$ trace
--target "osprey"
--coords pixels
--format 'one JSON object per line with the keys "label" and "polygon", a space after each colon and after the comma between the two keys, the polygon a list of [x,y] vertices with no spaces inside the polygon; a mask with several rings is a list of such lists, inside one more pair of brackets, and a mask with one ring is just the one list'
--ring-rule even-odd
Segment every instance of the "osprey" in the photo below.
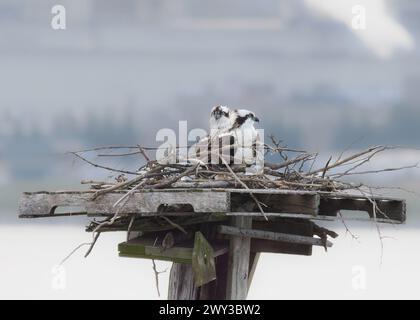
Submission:
{"label": "osprey", "polygon": [[212,108],[212,112],[211,110],[209,125],[210,123],[210,132],[209,136],[214,137],[226,132],[230,129],[232,125],[231,120],[231,113],[230,109],[226,106],[219,105]]}
{"label": "osprey", "polygon": [[198,160],[208,164],[212,163],[212,157],[213,159],[213,163],[219,163],[218,155],[217,154],[217,150],[220,145],[219,136],[224,133],[228,132],[232,125],[231,120],[231,110],[227,106],[219,105],[213,107],[210,114],[209,125],[209,134],[203,138],[194,145],[190,154],[190,158]]}
{"label": "osprey", "polygon": [[263,151],[261,151],[261,143],[259,134],[253,125],[260,121],[253,112],[244,109],[240,109],[232,111],[226,106],[216,106],[212,108],[210,116],[210,134],[206,137],[202,139],[193,146],[190,153],[190,159],[201,163],[216,164],[220,165],[224,163],[219,157],[223,157],[227,163],[231,164],[247,165],[247,174],[260,174],[263,170],[263,166],[261,161],[264,157]]}
{"label": "osprey", "polygon": [[262,162],[264,158],[261,141],[261,138],[254,126],[259,120],[253,112],[243,109],[232,111],[231,120],[232,125],[228,133],[234,139],[234,155],[233,164],[246,164],[248,168],[246,173],[257,174],[262,173],[263,169]]}
{"label": "osprey", "polygon": [[232,125],[231,126],[230,131],[241,128],[244,129],[251,129],[255,130],[254,126],[255,122],[259,122],[259,120],[254,113],[248,110],[244,109],[237,109],[231,113],[231,117],[230,121]]}

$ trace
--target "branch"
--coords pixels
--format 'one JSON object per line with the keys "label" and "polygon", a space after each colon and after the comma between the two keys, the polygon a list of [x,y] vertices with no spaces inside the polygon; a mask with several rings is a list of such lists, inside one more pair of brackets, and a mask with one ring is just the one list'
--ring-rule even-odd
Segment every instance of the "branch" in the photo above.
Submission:
{"label": "branch", "polygon": [[76,152],[69,152],[69,154],[71,154],[75,156],[85,162],[97,168],[99,168],[114,172],[122,173],[127,174],[134,175],[138,175],[138,173],[136,172],[124,170],[115,169],[110,167],[105,166],[94,163],[91,161],[83,157]]}

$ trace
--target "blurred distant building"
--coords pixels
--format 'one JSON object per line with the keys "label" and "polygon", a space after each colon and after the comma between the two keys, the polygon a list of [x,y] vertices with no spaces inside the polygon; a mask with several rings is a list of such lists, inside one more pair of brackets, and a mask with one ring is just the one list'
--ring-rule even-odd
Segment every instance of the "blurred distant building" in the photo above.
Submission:
{"label": "blurred distant building", "polygon": [[150,26],[178,26],[192,28],[245,28],[243,29],[277,27],[283,23],[305,18],[303,1],[289,0],[261,0],[257,2],[253,0],[232,0],[228,1],[220,0],[205,1],[187,0],[124,0],[123,2],[115,0],[62,0],[58,2],[54,0],[23,0],[19,1],[11,0],[1,0],[0,5],[0,20],[4,20],[17,22],[22,21],[34,23],[42,23],[51,18],[51,8],[55,5],[60,4],[66,8],[69,21],[84,22],[92,25],[137,23]]}
{"label": "blurred distant building", "polygon": [[37,1],[29,0],[21,0],[17,1],[13,0],[0,0],[0,22],[13,22],[20,23],[20,22],[36,24],[41,24],[51,20],[51,10],[54,5],[63,5],[68,11],[73,21],[80,22],[87,22],[90,18],[90,9],[92,0],[41,0]]}
{"label": "blurred distant building", "polygon": [[[97,27],[104,24],[108,25],[119,24],[138,24],[157,27],[166,26],[188,28],[247,29],[274,29],[287,26],[294,26],[304,23],[315,23],[318,28],[322,28],[323,22],[315,19],[311,19],[311,13],[307,9],[303,0],[214,0],[208,1],[186,0],[64,0],[58,1],[54,0],[0,0],[0,22],[17,22],[22,21],[34,23],[41,23],[47,21],[51,18],[51,8],[55,5],[60,4],[66,7],[69,21],[80,23],[87,23],[93,27]],[[420,29],[420,2],[409,0],[388,0],[387,3],[392,6],[399,15],[402,22],[409,27]],[[325,23],[325,29],[331,27],[331,23]]]}

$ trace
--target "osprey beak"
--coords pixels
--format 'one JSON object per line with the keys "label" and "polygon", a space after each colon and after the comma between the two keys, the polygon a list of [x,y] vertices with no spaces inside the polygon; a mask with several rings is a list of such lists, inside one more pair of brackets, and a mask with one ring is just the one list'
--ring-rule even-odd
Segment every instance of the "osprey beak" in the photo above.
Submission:
{"label": "osprey beak", "polygon": [[259,122],[260,121],[258,117],[254,117],[254,121],[257,122]]}

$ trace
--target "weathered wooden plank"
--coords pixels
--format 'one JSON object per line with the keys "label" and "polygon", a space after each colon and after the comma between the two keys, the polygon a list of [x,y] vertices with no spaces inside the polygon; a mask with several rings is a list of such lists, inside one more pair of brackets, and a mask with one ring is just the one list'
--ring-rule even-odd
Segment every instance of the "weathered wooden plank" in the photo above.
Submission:
{"label": "weathered wooden plank", "polygon": [[[249,265],[250,255],[250,238],[239,234],[231,236],[229,251],[229,259],[227,283],[226,299],[231,300],[245,300],[247,296],[248,288]],[[232,217],[232,224],[237,228],[252,228],[252,218],[246,217]]]}
{"label": "weathered wooden plank", "polygon": [[170,273],[168,293],[168,300],[197,300],[198,290],[199,290],[194,284],[194,273],[192,267],[192,265],[188,264],[173,263]]}
{"label": "weathered wooden plank", "polygon": [[[320,200],[318,193],[308,192],[285,192],[285,190],[272,190],[277,192],[270,193],[266,190],[257,190],[256,193],[252,192],[256,198],[265,204],[265,211],[275,213],[282,213],[309,214],[313,216],[317,216]],[[242,192],[242,190],[237,190],[241,192],[235,192],[231,191],[231,212],[259,212],[259,208],[255,205],[255,201],[251,202],[249,201],[251,198],[248,192]],[[249,203],[251,206],[247,206],[246,210],[240,210],[244,207],[244,203]]]}
{"label": "weathered wooden plank", "polygon": [[191,264],[192,259],[192,247],[182,246],[179,245],[175,247],[166,249],[161,246],[155,246],[153,239],[143,238],[139,238],[118,244],[119,256],[122,257],[135,258],[152,259],[164,261],[171,261],[179,263],[184,263]]}
{"label": "weathered wooden plank", "polygon": [[405,201],[404,199],[385,196],[375,195],[369,195],[365,193],[365,196],[360,193],[354,193],[354,191],[344,192],[336,192],[318,191],[317,193],[323,197],[333,198],[350,199],[366,199],[368,198],[373,199],[379,201],[379,200],[392,201]]}
{"label": "weathered wooden plank", "polygon": [[[313,237],[314,233],[313,222],[307,220],[285,219],[284,218],[267,221],[253,221],[253,229],[297,235],[311,237]],[[312,245],[295,244],[276,241],[252,238],[251,241],[251,252],[264,252],[299,255],[311,256],[313,247]]]}
{"label": "weathered wooden plank", "polygon": [[[371,219],[376,218],[380,222],[393,222],[404,223],[406,220],[406,204],[405,200],[379,197],[374,196],[370,198],[363,196],[347,194],[326,193],[322,193],[319,211],[319,215],[332,216],[337,216],[338,212],[342,210],[357,211],[367,212]],[[374,205],[372,202],[376,203],[376,212],[374,212]]]}
{"label": "weathered wooden plank", "polygon": [[119,209],[120,214],[158,212],[161,206],[188,205],[192,206],[194,212],[198,213],[211,212],[224,212],[229,211],[230,205],[229,194],[224,192],[214,192],[210,191],[196,192],[169,192],[148,192],[134,193],[122,208],[114,207],[114,204],[121,198],[121,194],[108,194],[99,198],[94,202],[87,202],[87,208],[88,214],[106,214],[113,215]]}
{"label": "weathered wooden plank", "polygon": [[363,218],[365,217],[346,216],[342,217],[338,216],[318,216],[310,220],[319,221],[350,221],[367,222],[371,222],[376,221],[377,223],[390,224],[400,224],[404,223],[404,222],[396,220],[379,218],[373,219],[369,217],[370,216]]}
{"label": "weathered wooden plank", "polygon": [[[166,261],[171,261],[179,263],[184,263],[191,264],[193,257],[193,245],[192,241],[187,241],[177,244],[169,248],[162,247],[162,243],[156,243],[156,239],[153,237],[148,237],[144,236],[138,238],[132,239],[126,242],[120,243],[118,247],[120,257],[135,258],[152,259]],[[221,244],[216,244],[213,248],[213,256],[217,257],[228,252],[228,247]]]}
{"label": "weathered wooden plank", "polygon": [[[241,237],[255,238],[259,239],[277,241],[296,244],[309,245],[320,246],[324,247],[324,244],[321,239],[310,237],[280,233],[250,229],[248,228],[225,226],[218,226],[218,231],[222,234],[234,236],[238,237],[243,236]],[[329,241],[326,242],[327,247],[332,247],[332,243]]]}
{"label": "weathered wooden plank", "polygon": [[[284,214],[268,213],[267,216],[273,218],[271,219],[278,218],[290,218],[302,220],[319,221],[331,222],[344,220],[347,221],[372,222],[374,221],[368,214],[364,217],[352,215],[339,216],[337,212],[337,216],[327,215],[321,215],[313,216],[309,215],[289,214]],[[375,221],[381,223],[388,224],[402,224],[403,222],[395,220],[378,218]],[[243,216],[252,216],[254,220],[258,221],[259,220],[265,220],[262,214],[248,213],[243,213]],[[229,213],[228,216],[236,216],[236,213]]]}
{"label": "weathered wooden plank", "polygon": [[230,211],[230,195],[226,192],[220,192],[208,190],[184,190],[156,191],[150,192],[146,190],[141,192],[137,192],[133,194],[123,207],[113,205],[125,194],[120,192],[115,192],[103,195],[94,201],[91,200],[93,192],[48,192],[24,193],[21,197],[19,207],[19,213],[20,217],[54,216],[54,212],[57,207],[81,207],[90,216],[114,215],[118,209],[121,215],[133,213],[142,213],[149,214],[152,212],[158,212],[162,206],[190,205],[195,213],[210,212],[226,212]]}
{"label": "weathered wooden plank", "polygon": [[[139,216],[145,216],[166,215],[171,216],[192,215],[203,212],[224,213],[234,216],[249,216],[258,217],[262,215],[249,195],[250,191],[269,207],[265,208],[266,216],[321,220],[336,220],[339,210],[352,210],[368,212],[367,218],[371,219],[376,215],[377,222],[390,223],[403,223],[406,219],[406,205],[405,200],[374,196],[370,198],[359,195],[341,193],[311,192],[288,190],[258,189],[254,190],[230,189],[167,189],[165,190],[143,190],[136,192],[124,207],[114,207],[115,202],[124,195],[124,191],[111,193],[101,196],[96,201],[91,201],[94,191],[72,191],[24,193],[21,198],[19,206],[19,214],[21,218],[54,217],[72,215],[106,216],[115,214],[118,209],[121,215],[136,213]],[[78,212],[56,213],[56,208],[79,208]],[[352,216],[345,219],[354,220],[365,220],[360,216]],[[374,215],[372,200],[376,202],[378,209]],[[191,212],[181,211],[186,208],[191,208]]]}
{"label": "weathered wooden plank", "polygon": [[285,195],[317,195],[318,193],[319,192],[311,191],[292,190],[282,189],[241,189],[227,188],[221,190],[226,191],[232,193],[251,194],[249,193],[256,194],[267,194],[272,195],[270,194]]}
{"label": "weathered wooden plank", "polygon": [[[324,206],[321,206],[318,215],[315,216],[307,214],[291,213],[282,213],[265,211],[264,214],[266,217],[277,218],[289,218],[305,220],[324,221],[333,221],[342,220],[342,217],[337,215],[340,210],[356,210],[356,206],[352,204],[351,209],[342,208],[339,203],[335,208],[327,211]],[[397,224],[405,223],[405,214],[400,215],[405,209],[405,205],[400,203],[395,205],[404,208],[402,212],[398,208],[393,213],[389,214],[390,210],[384,207],[383,203],[378,206],[384,212],[388,212],[388,218],[384,218],[383,215],[378,213],[376,221],[380,223]],[[344,216],[346,221],[359,221],[364,222],[373,220],[373,209],[364,203],[363,206],[364,210],[357,210],[366,212],[365,217],[357,214],[348,215]],[[263,217],[262,213],[256,211],[252,212],[230,212],[226,213],[226,216],[243,216],[257,218]],[[342,209],[338,210],[337,211],[337,207]]]}
{"label": "weathered wooden plank", "polygon": [[92,193],[82,192],[36,192],[34,193],[23,193],[19,203],[19,217],[24,218],[28,218],[42,216],[48,217],[53,216],[57,207],[80,207],[84,209],[83,211],[87,212],[86,207],[86,202],[92,195]]}
{"label": "weathered wooden plank", "polygon": [[[315,216],[307,214],[291,213],[287,213],[269,212],[264,211],[264,215],[260,212],[247,212],[241,211],[243,212],[228,212],[224,214],[227,216],[234,216],[255,217],[262,217],[267,216],[265,217],[282,218],[286,218],[305,219],[312,219],[316,220],[319,216]],[[331,217],[327,217],[330,221],[334,221],[335,220]]]}

